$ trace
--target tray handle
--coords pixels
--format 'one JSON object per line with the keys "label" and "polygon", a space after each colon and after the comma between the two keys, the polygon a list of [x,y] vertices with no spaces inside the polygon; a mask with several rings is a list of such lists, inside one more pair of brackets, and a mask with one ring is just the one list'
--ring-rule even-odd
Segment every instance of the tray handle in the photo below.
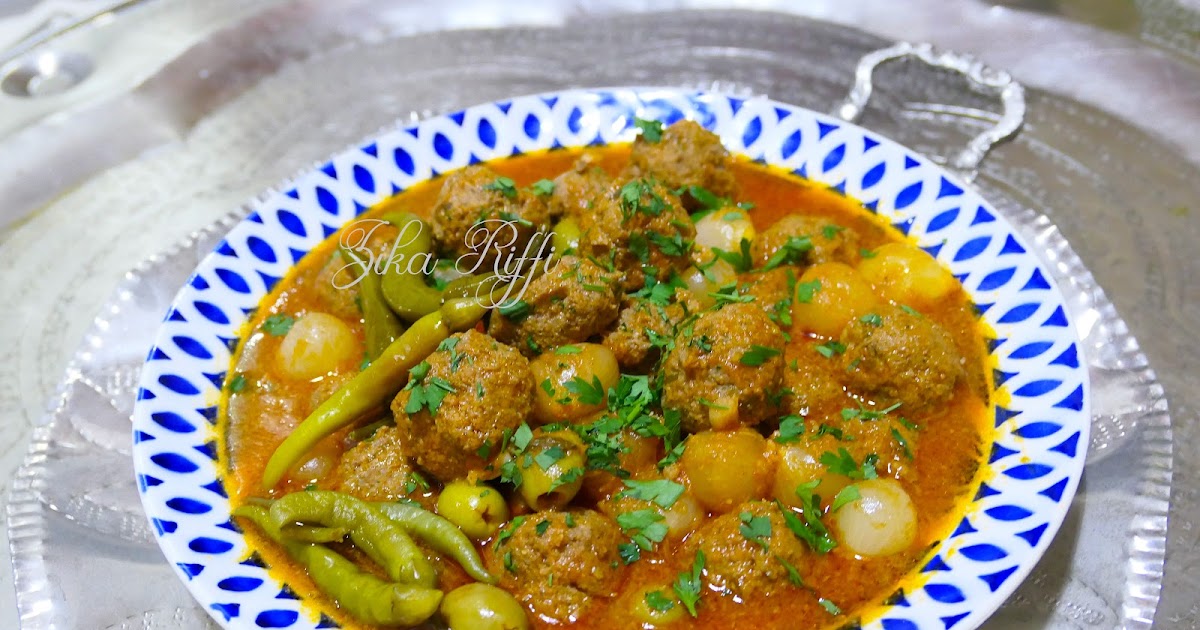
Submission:
{"label": "tray handle", "polygon": [[890,61],[912,56],[933,67],[949,70],[964,76],[973,86],[997,95],[1002,103],[1002,113],[996,124],[970,141],[968,145],[950,160],[949,166],[971,176],[992,147],[1014,136],[1023,124],[1026,110],[1023,87],[1006,72],[989,67],[967,54],[937,50],[929,43],[900,42],[892,46],[868,53],[860,59],[855,72],[855,82],[847,97],[834,109],[834,114],[850,123],[860,119],[873,91],[872,76],[877,67]]}

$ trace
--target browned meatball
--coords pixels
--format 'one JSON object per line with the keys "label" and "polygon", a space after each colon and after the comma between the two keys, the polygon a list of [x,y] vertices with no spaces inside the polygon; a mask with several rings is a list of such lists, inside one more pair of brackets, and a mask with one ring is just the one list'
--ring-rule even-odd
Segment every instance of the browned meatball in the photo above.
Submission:
{"label": "browned meatball", "polygon": [[[422,366],[415,367],[409,385],[393,400],[392,409],[402,443],[420,466],[443,482],[465,477],[472,472],[483,472],[499,450],[503,432],[518,427],[530,412],[533,393],[533,379],[528,362],[520,353],[485,334],[471,330],[450,337],[422,364],[429,366],[422,376]],[[418,400],[413,402],[414,390],[421,389]],[[485,452],[491,452],[491,458],[480,457]]]}
{"label": "browned meatball", "polygon": [[963,362],[949,334],[929,319],[889,305],[882,305],[867,315],[850,321],[840,337],[847,348],[841,359],[846,384],[851,391],[871,397],[879,404],[889,405],[899,401],[904,411],[909,413],[942,404],[950,398],[959,379],[964,373]]}
{"label": "browned meatball", "polygon": [[839,262],[854,266],[860,260],[859,237],[853,230],[836,225],[824,218],[792,214],[783,217],[765,230],[757,237],[752,245],[752,255],[756,266],[765,265],[790,239],[798,237],[807,237],[812,249],[790,259],[795,263],[812,264],[824,262]]}
{"label": "browned meatball", "polygon": [[694,225],[676,197],[664,185],[645,179],[635,179],[611,190],[598,198],[592,211],[582,215],[580,249],[582,253],[596,260],[611,262],[614,268],[624,273],[622,284],[628,291],[643,287],[645,274],[650,273],[660,280],[668,279],[672,270],[681,272],[691,265],[690,253],[695,235]]}
{"label": "browned meatball", "polygon": [[661,300],[638,298],[627,299],[620,313],[616,328],[605,337],[603,343],[612,350],[622,368],[640,371],[658,358],[659,350],[652,342],[649,331],[660,337],[670,339],[675,335],[677,325],[686,318],[701,309],[689,291],[676,290],[674,300],[664,305]]}
{"label": "browned meatball", "polygon": [[739,276],[739,286],[744,287],[743,294],[755,297],[753,303],[760,307],[782,330],[790,329],[792,324],[791,313],[793,301],[793,293],[800,274],[796,268],[789,266],[782,266],[763,272],[746,273]]}
{"label": "browned meatball", "polygon": [[498,255],[506,255],[514,251],[520,255],[536,232],[548,223],[548,210],[545,201],[525,189],[519,189],[485,166],[470,166],[450,174],[445,180],[432,210],[430,224],[432,235],[442,252],[451,257],[456,258],[469,254],[458,267],[465,269],[473,268],[481,252],[484,256],[483,266],[491,266]]}
{"label": "browned meatball", "polygon": [[408,456],[404,438],[395,427],[386,426],[377,430],[372,436],[345,452],[338,465],[335,477],[337,481],[335,489],[369,501],[392,501],[402,497],[411,497],[417,499],[428,489],[427,484],[414,472]]}
{"label": "browned meatball", "polygon": [[577,620],[589,606],[593,597],[612,597],[619,586],[622,565],[617,548],[623,540],[620,530],[614,521],[594,511],[578,510],[567,512],[539,512],[515,518],[501,533],[502,539],[490,546],[488,557],[491,571],[499,577],[501,586],[516,593],[519,598],[541,615],[560,621],[568,622]]}
{"label": "browned meatball", "polygon": [[[690,546],[705,552],[707,576],[710,585],[729,594],[743,596],[758,594],[777,593],[791,582],[786,565],[798,570],[804,570],[807,551],[802,542],[790,531],[778,507],[770,502],[752,501],[711,520],[697,531],[688,542]],[[691,550],[685,557],[695,555]]]}
{"label": "browned meatball", "polygon": [[[658,142],[648,142],[643,134],[634,143],[630,157],[629,170],[636,176],[653,176],[672,190],[694,185],[704,188],[720,197],[735,198],[737,191],[737,184],[729,167],[730,157],[718,136],[706,130],[694,121],[681,121],[666,128]],[[685,200],[690,207],[695,207],[689,195]]]}
{"label": "browned meatball", "polygon": [[711,428],[726,429],[742,425],[751,426],[776,415],[781,402],[784,365],[783,353],[784,341],[782,333],[760,308],[752,303],[736,303],[700,316],[689,330],[681,331],[664,363],[663,407],[681,411],[682,426],[691,433]]}
{"label": "browned meatball", "polygon": [[571,217],[577,220],[591,212],[598,198],[608,192],[613,185],[612,178],[602,169],[594,165],[590,155],[585,154],[571,168],[554,179],[555,187],[548,201],[550,216],[555,218]]}
{"label": "browned meatball", "polygon": [[840,380],[841,363],[836,355],[827,358],[818,353],[812,344],[792,344],[787,353],[788,363],[784,373],[784,383],[787,389],[785,406],[787,413],[803,416],[817,415],[823,413],[833,414],[838,412],[848,400]]}
{"label": "browned meatball", "polygon": [[618,274],[607,271],[590,261],[567,255],[543,274],[531,282],[519,302],[508,301],[516,307],[497,309],[492,315],[488,331],[497,339],[514,345],[524,354],[534,356],[545,350],[570,343],[586,341],[589,337],[603,333],[618,316],[621,295]]}

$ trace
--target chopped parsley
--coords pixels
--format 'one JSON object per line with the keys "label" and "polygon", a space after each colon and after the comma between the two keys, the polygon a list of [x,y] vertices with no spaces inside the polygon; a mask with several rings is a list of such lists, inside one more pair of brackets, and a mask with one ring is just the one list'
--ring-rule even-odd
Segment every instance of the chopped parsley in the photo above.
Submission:
{"label": "chopped parsley", "polygon": [[883,321],[881,316],[876,313],[870,313],[861,317],[860,321],[865,324],[876,327],[882,326]]}
{"label": "chopped parsley", "polygon": [[627,488],[619,493],[618,498],[629,497],[652,502],[665,509],[672,507],[685,490],[684,485],[665,479],[660,480],[644,481],[627,480],[623,482]]}
{"label": "chopped parsley", "polygon": [[922,314],[915,309],[905,304],[902,304],[898,307],[903,311],[918,318],[923,317]]}
{"label": "chopped parsley", "polygon": [[236,373],[229,381],[227,387],[231,394],[235,394],[239,393],[245,389],[246,383],[246,379],[243,373]]}
{"label": "chopped parsley", "polygon": [[911,461],[914,457],[909,441],[907,440],[899,430],[893,427],[890,431],[894,438],[901,447],[906,458]]}
{"label": "chopped parsley", "polygon": [[637,179],[624,184],[619,191],[620,205],[625,219],[627,220],[635,213],[639,212],[651,216],[659,216],[669,207],[666,201],[654,191],[653,186],[650,182],[644,179]]}
{"label": "chopped parsley", "polygon": [[843,420],[848,421],[858,419],[865,421],[871,421],[880,419],[901,406],[902,402],[898,402],[881,410],[872,410],[864,408],[860,405],[858,409],[844,408],[841,411],[841,416]]}
{"label": "chopped parsley", "polygon": [[874,258],[877,254],[873,251],[869,249],[865,248],[860,248],[860,255],[864,258],[868,259],[870,258]]}
{"label": "chopped parsley", "polygon": [[494,181],[482,187],[486,190],[493,190],[499,192],[509,199],[516,199],[518,192],[515,183],[512,179],[504,176],[498,176]]}
{"label": "chopped parsley", "polygon": [[543,471],[547,471],[561,460],[566,454],[565,450],[560,445],[553,445],[535,454],[533,458],[536,463]]}
{"label": "chopped parsley", "polygon": [[814,349],[825,358],[831,358],[835,355],[844,353],[846,349],[845,345],[835,340],[831,340],[831,341],[821,344],[815,346]]}
{"label": "chopped parsley", "polygon": [[742,354],[739,360],[741,364],[752,367],[757,367],[762,365],[772,358],[781,355],[782,351],[777,349],[759,345],[751,345],[751,349]]}
{"label": "chopped parsley", "polygon": [[828,530],[820,520],[819,498],[813,492],[821,480],[816,480],[797,486],[795,493],[800,498],[803,520],[792,511],[780,506],[785,523],[795,536],[804,542],[814,551],[821,554],[828,553],[837,546],[837,542],[833,539]]}
{"label": "chopped parsley", "polygon": [[697,212],[691,215],[692,222],[697,222],[709,213],[729,205],[730,199],[723,198],[698,185],[689,185],[670,191],[677,196],[688,195],[702,208]]}
{"label": "chopped parsley", "polygon": [[563,385],[570,393],[574,395],[579,402],[585,405],[601,405],[604,401],[605,393],[603,385],[598,377],[594,375],[591,384],[578,376]]}
{"label": "chopped parsley", "polygon": [[415,414],[423,408],[427,409],[431,416],[435,416],[446,395],[457,392],[455,387],[448,381],[442,378],[428,375],[430,367],[428,362],[424,361],[410,370],[410,380],[404,389],[410,392],[410,396],[403,411],[409,414]]}
{"label": "chopped parsley", "polygon": [[717,308],[724,305],[734,303],[748,303],[754,301],[755,297],[752,295],[743,295],[738,292],[738,287],[736,283],[730,283],[721,287],[716,292],[709,292],[707,295],[715,300]]}
{"label": "chopped parsley", "polygon": [[796,286],[796,300],[802,303],[811,303],[814,296],[822,287],[819,280],[813,280],[811,281],[798,283]]}
{"label": "chopped parsley", "polygon": [[675,593],[684,607],[693,618],[698,617],[697,606],[700,599],[702,587],[702,578],[706,562],[704,552],[698,549],[695,555],[692,568],[679,574],[672,586]]}
{"label": "chopped parsley", "polygon": [[656,144],[661,141],[663,133],[663,125],[661,121],[635,118],[634,125],[639,129],[641,137],[649,143]]}
{"label": "chopped parsley", "polygon": [[499,214],[500,218],[505,221],[526,227],[531,227],[535,224],[515,213],[505,211],[501,211]]}
{"label": "chopped parsley", "polygon": [[732,252],[724,250],[720,248],[710,248],[715,257],[729,264],[739,273],[743,273],[749,271],[753,266],[753,259],[751,253],[751,244],[749,239],[744,238],[740,240],[739,252]]}
{"label": "chopped parsley", "polygon": [[577,354],[581,352],[581,347],[574,345],[564,345],[555,349],[555,354],[564,355],[568,355]]}
{"label": "chopped parsley", "polygon": [[529,304],[523,300],[518,300],[504,305],[498,308],[499,313],[514,323],[519,323],[528,317],[531,309]]}
{"label": "chopped parsley", "polygon": [[873,453],[865,456],[861,466],[844,447],[839,447],[837,454],[827,451],[821,454],[820,461],[829,472],[842,475],[856,479],[874,479],[878,477],[875,465],[878,461],[878,456]]}
{"label": "chopped parsley", "polygon": [[789,581],[795,586],[800,587],[805,586],[802,577],[796,567],[782,557],[783,556],[776,555],[775,557],[787,571]]}
{"label": "chopped parsley", "polygon": [[663,613],[668,612],[674,608],[676,604],[674,600],[658,590],[645,592],[644,599],[647,607],[656,612]]}
{"label": "chopped parsley", "polygon": [[848,504],[861,498],[857,485],[851,484],[839,491],[831,504],[831,511],[836,511]]}
{"label": "chopped parsley", "polygon": [[763,270],[770,270],[785,264],[793,264],[803,262],[806,254],[813,249],[811,239],[807,236],[794,236],[788,238],[783,245],[770,256],[764,266]]}
{"label": "chopped parsley", "polygon": [[739,514],[740,525],[739,530],[745,539],[759,545],[765,550],[769,549],[768,540],[772,534],[772,529],[770,521],[767,516],[757,516],[747,511],[744,511]]}
{"label": "chopped parsley", "polygon": [[543,520],[536,524],[535,529],[536,534],[540,537],[544,535],[549,528],[551,524],[548,520]]}
{"label": "chopped parsley", "polygon": [[836,604],[829,600],[824,598],[819,598],[818,601],[821,606],[831,615],[839,615],[843,612]]}
{"label": "chopped parsley", "polygon": [[538,196],[548,196],[553,194],[556,185],[554,181],[547,179],[540,179],[529,187],[532,193]]}
{"label": "chopped parsley", "polygon": [[780,423],[778,435],[774,438],[777,443],[784,444],[795,442],[799,440],[804,434],[806,430],[804,418],[797,415],[786,415],[780,421]]}
{"label": "chopped parsley", "polygon": [[261,329],[267,333],[274,336],[282,336],[287,334],[295,323],[295,319],[289,315],[276,313],[269,316],[262,322]]}
{"label": "chopped parsley", "polygon": [[664,522],[664,515],[652,509],[642,509],[618,514],[616,520],[618,525],[641,550],[649,550],[653,548],[654,544],[662,541],[666,536],[668,528]]}
{"label": "chopped parsley", "polygon": [[837,235],[837,234],[845,229],[839,225],[824,225],[821,232],[826,240],[833,240]]}
{"label": "chopped parsley", "polygon": [[499,532],[495,541],[495,546],[498,547],[504,543],[514,535],[516,530],[521,526],[526,519],[525,515],[515,517],[504,527]]}

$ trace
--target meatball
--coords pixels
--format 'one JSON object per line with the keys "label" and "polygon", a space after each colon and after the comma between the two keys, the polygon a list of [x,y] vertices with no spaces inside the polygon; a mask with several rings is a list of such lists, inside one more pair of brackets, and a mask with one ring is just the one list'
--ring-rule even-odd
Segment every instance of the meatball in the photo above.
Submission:
{"label": "meatball", "polygon": [[664,363],[663,407],[681,411],[683,429],[693,433],[710,428],[726,429],[741,425],[754,425],[776,415],[781,402],[784,365],[783,353],[784,341],[782,333],[761,309],[753,303],[737,303],[701,315],[690,329],[678,336]]}
{"label": "meatball", "polygon": [[389,425],[377,430],[372,436],[345,452],[338,465],[335,477],[337,481],[335,489],[368,501],[391,501],[412,495],[418,490],[427,490],[427,486],[419,476],[414,474],[401,432]]}
{"label": "meatball", "polygon": [[640,372],[658,357],[658,349],[651,341],[651,333],[669,339],[675,335],[677,325],[692,314],[700,310],[699,305],[687,290],[676,290],[674,301],[664,304],[659,300],[636,298],[627,299],[620,313],[616,328],[605,337],[603,343],[611,349],[621,367]]}
{"label": "meatball", "polygon": [[[752,501],[711,520],[697,531],[687,542],[705,553],[707,578],[710,584],[728,594],[743,596],[776,592],[790,584],[790,575],[787,566],[800,570],[805,566],[806,550],[803,544],[789,529],[780,510],[772,502]],[[689,551],[684,557],[692,557],[695,551]]]}
{"label": "meatball", "polygon": [[[443,254],[463,260],[458,266],[464,270],[475,268],[477,264],[490,267],[498,256],[506,256],[513,252],[521,255],[539,230],[549,222],[546,202],[527,190],[515,188],[512,183],[485,166],[470,166],[450,174],[445,180],[432,210],[430,225],[433,237]],[[539,247],[541,243],[534,240],[532,247]]]}
{"label": "meatball", "polygon": [[614,521],[594,511],[579,510],[568,512],[540,512],[516,518],[504,528],[488,554],[490,568],[500,579],[500,585],[511,591],[539,614],[563,622],[572,622],[580,618],[591,602],[592,597],[612,597],[620,585],[621,564],[617,546],[624,541],[621,532]]}
{"label": "meatball", "polygon": [[573,256],[566,256],[539,277],[531,281],[518,303],[519,308],[497,309],[492,315],[488,331],[497,339],[514,345],[527,355],[532,356],[557,346],[585,341],[590,337],[603,333],[619,314],[621,292],[617,274],[605,270],[589,260],[582,260]]}
{"label": "meatball", "polygon": [[[731,158],[718,136],[706,130],[695,121],[681,121],[666,128],[658,142],[649,142],[644,135],[635,140],[630,157],[629,171],[636,176],[652,176],[671,189],[678,189],[690,186],[701,186],[719,197],[736,198],[737,185],[729,166]],[[691,209],[699,205],[688,195],[684,200]]]}
{"label": "meatball", "polygon": [[690,266],[695,228],[679,200],[662,184],[646,179],[634,179],[611,189],[596,200],[593,210],[581,216],[580,251],[592,259],[611,262],[612,266],[624,274],[622,284],[626,290],[635,290],[643,286],[646,273],[665,281],[673,271],[682,272]]}
{"label": "meatball", "polygon": [[[524,421],[532,406],[533,380],[528,361],[520,353],[485,334],[471,330],[448,337],[427,360],[412,371],[409,384],[393,401],[392,408],[401,441],[418,464],[440,480],[447,481],[466,477],[468,473],[486,471],[499,448],[504,431],[514,429]],[[480,453],[492,453],[492,458],[483,458]],[[417,391],[421,392],[415,402],[413,397]]]}
{"label": "meatball", "polygon": [[943,404],[950,398],[960,377],[964,375],[963,361],[948,333],[929,319],[889,305],[876,307],[875,312],[850,320],[840,337],[846,348],[841,360],[846,385],[854,392],[868,396],[884,406],[900,402],[907,413]]}
{"label": "meatball", "polygon": [[555,187],[548,201],[550,216],[554,218],[571,217],[577,220],[591,212],[598,198],[607,193],[612,186],[612,178],[602,169],[594,165],[589,155],[583,155],[572,168],[554,179]]}
{"label": "meatball", "polygon": [[815,351],[815,344],[793,344],[789,348],[787,356],[789,362],[784,374],[784,383],[787,389],[785,404],[786,413],[804,416],[837,413],[848,401],[838,372],[841,368],[839,360],[836,356],[827,358]]}
{"label": "meatball", "polygon": [[808,236],[811,249],[792,257],[793,262],[812,264],[824,262],[839,262],[854,266],[860,259],[858,234],[853,230],[832,224],[829,220],[819,217],[792,214],[783,217],[761,233],[752,245],[751,253],[756,266],[766,265],[792,238]]}
{"label": "meatball", "polygon": [[781,329],[790,329],[792,322],[791,314],[793,301],[793,293],[800,275],[796,268],[789,266],[781,266],[768,271],[742,274],[739,278],[739,285],[744,287],[744,294],[754,297],[753,303],[760,307]]}

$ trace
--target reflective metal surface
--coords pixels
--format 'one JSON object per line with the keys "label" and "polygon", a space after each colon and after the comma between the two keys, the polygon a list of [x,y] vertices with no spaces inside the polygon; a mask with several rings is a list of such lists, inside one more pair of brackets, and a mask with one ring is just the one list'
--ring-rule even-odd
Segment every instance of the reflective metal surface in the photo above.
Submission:
{"label": "reflective metal surface", "polygon": [[[10,518],[26,627],[202,627],[202,619],[145,534],[122,449],[133,378],[157,316],[196,259],[195,248],[161,260],[108,294],[130,266],[217,219],[259,191],[391,121],[517,94],[582,85],[672,84],[761,94],[828,112],[850,88],[856,58],[888,41],[830,23],[851,23],[890,38],[919,39],[969,53],[1037,88],[1027,91],[1028,120],[1017,139],[992,151],[974,183],[1032,237],[1075,289],[1097,395],[1093,453],[1073,514],[1039,568],[994,620],[996,627],[1138,627],[1146,625],[1157,598],[1171,475],[1171,437],[1162,383],[1171,399],[1176,452],[1165,586],[1156,616],[1162,628],[1196,627],[1199,619],[1193,584],[1200,580],[1200,464],[1187,455],[1199,446],[1195,377],[1200,361],[1200,260],[1190,254],[1200,235],[1194,203],[1200,196],[1200,71],[1190,59],[1197,38],[1173,38],[1170,52],[1130,37],[1166,38],[1156,15],[1193,15],[1166,2],[1141,1],[1137,22],[1095,27],[1062,19],[1056,11],[1082,2],[1038,3],[1037,11],[969,2],[756,2],[753,6],[801,13],[824,21],[763,12],[620,14],[649,8],[642,2],[508,3],[504,6],[449,0],[436,6],[381,2],[174,3],[165,0],[76,33],[65,49],[89,54],[95,69],[80,85],[41,100],[0,93],[0,180],[0,222],[16,221],[0,237],[0,252],[12,272],[0,276],[7,325],[0,328],[0,404],[9,470],[20,458],[29,426],[43,425],[14,490]],[[993,98],[968,90],[962,81],[904,61],[883,67],[862,123],[928,154],[946,157],[998,119]],[[114,66],[84,42],[139,42],[145,55],[119,54]],[[448,33],[441,29],[513,25],[518,28]],[[72,355],[77,357],[59,396],[52,396]],[[1087,269],[1073,260],[1059,234],[1073,245]],[[75,353],[94,312],[102,316]],[[716,5],[678,2],[661,8]]]}

